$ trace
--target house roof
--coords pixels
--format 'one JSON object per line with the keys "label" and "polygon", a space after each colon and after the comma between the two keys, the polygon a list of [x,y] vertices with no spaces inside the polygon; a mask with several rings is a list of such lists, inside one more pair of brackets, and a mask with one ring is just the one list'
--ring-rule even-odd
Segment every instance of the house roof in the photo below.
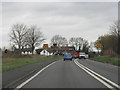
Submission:
{"label": "house roof", "polygon": [[15,48],[14,53],[27,52],[32,52],[32,48],[21,48],[23,49],[18,50],[20,49],[16,49]]}
{"label": "house roof", "polygon": [[39,53],[44,49],[36,49],[36,52]]}

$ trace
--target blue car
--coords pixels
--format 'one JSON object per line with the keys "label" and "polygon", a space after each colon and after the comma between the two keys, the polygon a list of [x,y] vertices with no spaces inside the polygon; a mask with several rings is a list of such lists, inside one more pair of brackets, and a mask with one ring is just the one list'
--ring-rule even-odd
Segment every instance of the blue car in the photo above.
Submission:
{"label": "blue car", "polygon": [[71,62],[73,58],[71,54],[70,53],[66,53],[65,55],[64,53],[64,61],[67,60],[71,60]]}

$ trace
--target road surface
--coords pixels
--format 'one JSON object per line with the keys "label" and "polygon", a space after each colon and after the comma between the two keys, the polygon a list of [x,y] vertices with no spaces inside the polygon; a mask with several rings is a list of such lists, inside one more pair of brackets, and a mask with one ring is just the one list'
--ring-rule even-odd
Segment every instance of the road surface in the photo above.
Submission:
{"label": "road surface", "polygon": [[75,60],[71,61],[65,61],[61,60],[57,61],[53,64],[52,64],[48,67],[43,70],[38,74],[35,76],[34,76],[25,82],[24,82],[17,87],[22,88],[108,88],[112,86],[110,85],[104,84],[108,82],[105,81],[105,82],[98,78],[97,76],[90,74],[90,72],[86,71],[82,66],[78,66],[77,63],[83,65],[91,70],[92,70],[108,79],[109,80],[116,84],[118,84],[118,67],[116,66],[111,65],[102,63],[89,60],[85,60],[81,59],[82,60],[76,60],[76,62],[75,64]]}

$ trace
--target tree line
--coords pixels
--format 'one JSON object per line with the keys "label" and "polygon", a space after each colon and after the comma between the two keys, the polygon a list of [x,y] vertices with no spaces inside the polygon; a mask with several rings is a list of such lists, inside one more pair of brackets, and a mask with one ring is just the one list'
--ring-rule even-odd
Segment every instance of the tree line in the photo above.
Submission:
{"label": "tree line", "polygon": [[40,45],[45,39],[42,32],[41,32],[39,28],[36,28],[38,27],[34,25],[30,26],[29,27],[24,24],[19,24],[21,23],[17,24],[19,23],[15,24],[14,24],[11,29],[9,36],[10,36],[10,40],[14,46],[15,47],[16,45],[19,50],[20,51],[23,47],[28,46],[32,48],[32,54],[34,50],[36,45]]}
{"label": "tree line", "polygon": [[[13,25],[9,34],[10,38],[10,40],[15,48],[17,45],[17,47],[20,51],[23,47],[28,46],[31,48],[32,48],[32,54],[36,46],[40,45],[41,44],[46,40],[43,34],[38,27],[34,25],[28,26],[24,24],[18,23]],[[103,47],[102,46],[102,50],[106,50],[111,49],[117,54],[119,55],[120,53],[120,47],[119,49],[120,43],[120,21],[115,22],[114,24],[110,26],[110,32],[108,34],[102,35],[99,37],[98,38],[95,42],[96,43],[102,43]],[[54,35],[51,39],[51,40],[50,44],[53,45],[53,44],[57,44],[58,47],[64,46],[68,46],[68,45],[72,46],[76,48],[76,51],[82,51],[88,53],[90,46],[88,42],[88,41],[81,37],[72,37],[68,40],[64,37],[60,35]]]}
{"label": "tree line", "polygon": [[60,35],[57,35],[53,36],[51,40],[51,44],[53,45],[54,43],[57,44],[58,47],[63,46],[68,46],[68,45],[72,46],[76,48],[76,51],[82,51],[88,53],[89,48],[89,44],[87,40],[86,40],[81,37],[71,37],[69,40],[69,41],[64,37]]}
{"label": "tree line", "polygon": [[[45,41],[46,40],[43,34],[38,27],[34,25],[30,26],[25,25],[25,24],[18,23],[13,25],[9,34],[10,38],[10,42],[14,45],[12,46],[19,49],[19,52],[23,47],[28,46],[31,48],[32,48],[32,54],[34,50],[36,46],[37,46],[43,43],[43,41]],[[78,48],[79,52],[80,50],[83,51],[88,52],[89,45],[87,44],[89,44],[88,41],[80,37],[74,37],[70,38],[69,42],[65,37],[64,37],[60,35],[56,35],[52,37],[50,44],[53,45],[53,44],[57,44],[58,47],[65,46],[66,46],[70,45],[75,47]]]}
{"label": "tree line", "polygon": [[102,35],[99,37],[98,38],[95,43],[102,43],[103,47],[102,46],[102,50],[109,50],[109,49],[114,51],[117,55],[120,55],[120,21],[117,21],[110,26],[110,30],[108,34]]}

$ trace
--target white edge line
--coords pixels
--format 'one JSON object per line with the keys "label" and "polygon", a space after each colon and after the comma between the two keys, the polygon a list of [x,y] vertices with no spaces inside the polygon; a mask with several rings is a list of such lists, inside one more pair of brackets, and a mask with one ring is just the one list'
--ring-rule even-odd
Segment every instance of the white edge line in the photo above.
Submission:
{"label": "white edge line", "polygon": [[75,64],[77,65],[89,74],[96,79],[109,88],[112,89],[113,87],[108,84],[93,74],[88,71],[77,62],[74,60]]}
{"label": "white edge line", "polygon": [[56,62],[54,62],[50,64],[45,67],[38,72],[30,78],[18,86],[17,85],[16,89],[13,90],[18,90],[18,89],[23,87],[23,86],[29,82],[37,76],[43,71],[50,66]]}
{"label": "white edge line", "polygon": [[77,61],[80,65],[87,69],[93,73],[97,75],[103,79],[110,83],[118,88],[120,88],[120,86],[106,78],[99,74],[93,71],[81,64]]}
{"label": "white edge line", "polygon": [[103,79],[110,83],[118,88],[120,88],[120,86],[106,78],[99,74],[95,72],[84,66],[77,61],[80,65],[87,69],[93,73],[97,75]]}

